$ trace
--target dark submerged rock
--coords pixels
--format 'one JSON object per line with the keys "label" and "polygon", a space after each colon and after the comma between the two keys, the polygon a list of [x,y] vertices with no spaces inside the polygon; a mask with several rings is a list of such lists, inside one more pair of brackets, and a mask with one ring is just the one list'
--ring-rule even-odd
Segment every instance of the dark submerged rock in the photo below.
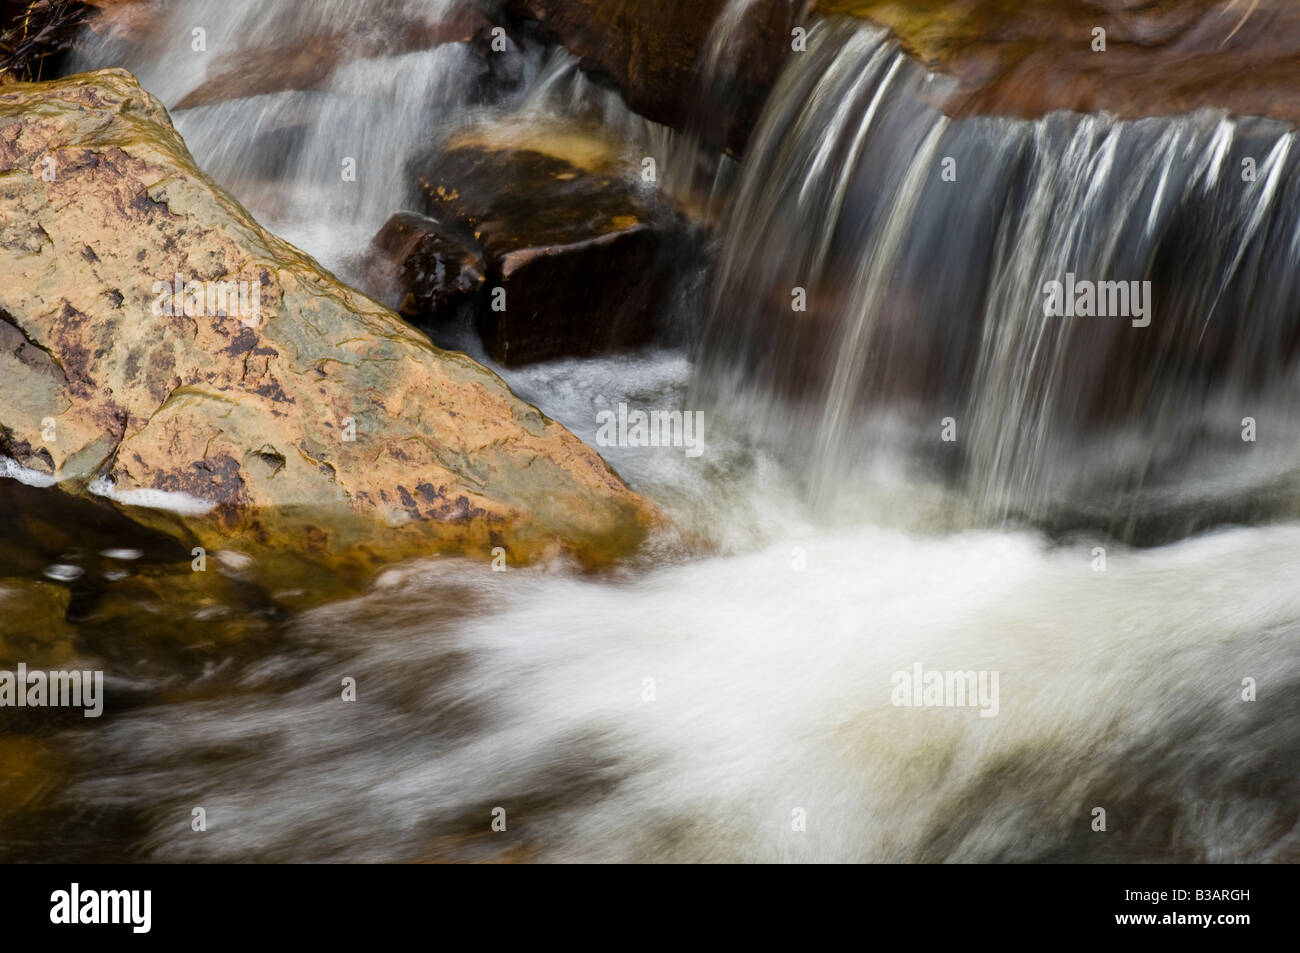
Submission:
{"label": "dark submerged rock", "polygon": [[512,366],[560,357],[589,355],[644,345],[656,339],[663,327],[678,262],[693,255],[693,232],[687,221],[597,142],[573,136],[563,139],[538,136],[536,145],[499,138],[491,132],[454,139],[440,154],[426,162],[419,180],[430,210],[442,221],[453,220],[472,231],[483,252],[487,277],[477,303],[477,326],[488,355],[503,365]]}
{"label": "dark submerged rock", "polygon": [[434,326],[466,305],[471,308],[485,281],[485,267],[482,254],[473,236],[454,226],[411,212],[401,212],[392,216],[375,236],[363,269],[369,291],[420,326]]}

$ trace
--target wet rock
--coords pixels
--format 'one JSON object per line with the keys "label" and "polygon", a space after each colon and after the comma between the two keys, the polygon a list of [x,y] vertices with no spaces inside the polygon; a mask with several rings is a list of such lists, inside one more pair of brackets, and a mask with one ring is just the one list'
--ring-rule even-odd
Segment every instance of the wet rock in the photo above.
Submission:
{"label": "wet rock", "polygon": [[[1185,112],[1201,108],[1221,108],[1240,115],[1258,115],[1289,121],[1300,121],[1300,8],[1290,0],[1174,0],[1158,3],[1105,0],[1083,5],[1073,0],[936,0],[902,5],[893,0],[818,0],[816,12],[852,14],[892,27],[910,52],[931,67],[953,74],[960,82],[942,105],[950,115],[1013,115],[1032,119],[1054,110],[1107,111],[1126,119]],[[1092,48],[1097,27],[1106,30],[1104,53]]]}
{"label": "wet rock", "polygon": [[[0,307],[23,340],[6,331],[6,368],[28,367],[50,392],[47,406],[8,378],[0,380],[0,433],[20,464],[50,474],[65,491],[105,495],[141,522],[215,550],[236,536],[244,549],[289,550],[323,562],[367,564],[417,552],[464,551],[486,557],[499,544],[518,562],[565,550],[593,562],[628,550],[654,519],[652,509],[575,436],[514,396],[497,377],[465,356],[443,352],[391,312],[343,285],[301,252],[271,235],[197,168],[161,107],[125,70],[106,70],[44,84],[14,84],[0,93]],[[59,380],[30,348],[45,352],[64,374]]]}
{"label": "wet rock", "polygon": [[421,326],[434,326],[464,306],[471,306],[482,288],[485,278],[485,264],[474,237],[458,228],[415,213],[404,212],[393,215],[376,235],[363,270],[369,292]]}
{"label": "wet rock", "polygon": [[543,40],[558,43],[580,58],[583,70],[612,82],[623,94],[630,108],[652,120],[681,129],[691,127],[712,145],[739,155],[790,49],[791,30],[811,0],[758,0],[742,5],[733,0],[666,0],[654,4],[633,0],[508,0],[504,9],[516,22],[533,24]]}
{"label": "wet rock", "polygon": [[247,655],[268,646],[274,627],[286,614],[286,608],[277,604],[254,582],[230,576],[214,557],[203,572],[192,571],[190,563],[141,565],[123,579],[83,586],[74,595],[67,617],[77,627],[78,643],[112,671],[161,676],[184,672],[192,677],[201,677],[205,668],[219,665],[233,653]]}
{"label": "wet rock", "polygon": [[17,862],[24,847],[30,845],[42,814],[48,811],[50,802],[56,798],[66,783],[68,769],[66,751],[60,751],[57,744],[28,735],[0,733],[0,862]]}
{"label": "wet rock", "polygon": [[20,661],[33,668],[59,665],[75,657],[72,646],[73,632],[66,620],[70,599],[69,589],[55,583],[17,577],[0,579],[0,632],[0,668],[9,670]]}
{"label": "wet rock", "polygon": [[431,210],[441,218],[457,220],[473,231],[483,251],[488,275],[478,305],[478,330],[489,356],[503,365],[512,366],[564,356],[587,355],[640,346],[654,340],[662,324],[678,254],[690,255],[690,231],[686,221],[661,199],[654,187],[646,187],[605,142],[574,132],[518,135],[507,129],[485,129],[453,139],[418,178]]}

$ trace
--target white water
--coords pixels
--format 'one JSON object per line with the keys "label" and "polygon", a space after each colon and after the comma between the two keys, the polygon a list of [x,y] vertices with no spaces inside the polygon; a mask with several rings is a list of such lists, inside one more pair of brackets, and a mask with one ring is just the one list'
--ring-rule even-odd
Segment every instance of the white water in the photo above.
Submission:
{"label": "white water", "polygon": [[[1130,550],[1099,536],[1059,539],[971,522],[972,496],[909,452],[910,421],[873,417],[873,441],[836,480],[834,508],[803,502],[827,467],[755,424],[773,409],[737,401],[708,408],[707,452],[695,460],[674,449],[611,449],[606,455],[631,483],[665,505],[685,534],[702,537],[689,556],[670,538],[611,576],[585,578],[560,565],[496,573],[479,563],[431,559],[386,571],[366,595],[295,618],[280,644],[209,697],[175,704],[153,699],[71,739],[84,763],[66,801],[144,816],[145,834],[135,849],[156,860],[411,860],[457,858],[564,860],[1300,860],[1296,818],[1300,671],[1300,525],[1235,527],[1152,550]],[[591,443],[598,411],[624,402],[648,409],[690,409],[698,370],[685,355],[669,352],[607,360],[563,362],[506,373],[509,384]],[[390,177],[422,116],[410,111],[409,94],[426,101],[455,77],[455,50],[402,63],[359,62],[337,76],[309,142],[347,130],[386,145],[374,167]],[[324,261],[339,261],[393,209],[377,191],[351,205],[316,195],[306,150],[275,223]],[[974,709],[914,709],[891,706],[891,675],[918,662],[930,669],[999,671],[999,715],[982,719]],[[204,131],[234,125],[214,111],[176,117],[199,157],[239,179],[238,148],[227,161]],[[849,84],[853,103],[880,101],[874,81],[903,66],[886,50],[866,77],[847,56],[825,82]],[[358,126],[331,104],[356,88],[383,89],[391,107]],[[840,116],[850,148],[798,153],[823,168],[860,161],[860,114]],[[813,237],[788,253],[822,269],[830,249]],[[585,82],[564,63],[532,95]],[[847,199],[831,175],[816,198],[835,214]],[[860,368],[841,363],[836,388],[847,396]],[[165,99],[195,84],[158,73]],[[883,257],[863,273],[873,289],[890,273]],[[193,806],[206,808],[208,832],[188,830]],[[339,700],[344,676],[357,679],[358,701]],[[508,831],[491,832],[492,808],[506,808]],[[1258,680],[1258,701],[1241,701],[1242,678]],[[1108,831],[1090,830],[1094,807],[1108,810]],[[268,101],[256,126],[297,97]],[[1107,546],[1106,571],[1094,571],[1094,546]],[[880,254],[897,252],[900,218]],[[854,332],[866,337],[876,316],[862,314]],[[806,811],[806,831],[791,829],[795,810]]]}
{"label": "white water", "polygon": [[[730,440],[727,421],[713,421],[708,454],[695,461],[672,449],[626,449],[614,455],[622,470],[720,548],[717,556],[660,555],[608,577],[586,579],[557,566],[495,572],[481,563],[436,559],[390,568],[363,597],[317,609],[292,622],[281,649],[237,672],[226,691],[182,704],[154,703],[113,717],[77,743],[92,766],[68,795],[72,802],[146,812],[148,830],[136,847],[155,860],[353,860],[498,859],[571,860],[1295,860],[1300,854],[1295,824],[1300,622],[1300,526],[1232,529],[1146,552],[1109,545],[1105,572],[1094,572],[1093,539],[1054,545],[1031,533],[952,530],[953,498],[942,486],[911,483],[883,464],[858,487],[859,511],[827,527],[795,500],[797,479],[765,452]],[[595,397],[669,406],[691,370],[684,358],[671,356],[539,366],[515,377],[514,387],[548,394],[579,433],[594,428]],[[918,663],[929,669],[999,671],[999,711],[893,707],[890,676]],[[193,805],[206,808],[209,831],[195,836],[186,825]],[[1241,701],[1242,678],[1258,680],[1259,701]],[[506,808],[508,831],[491,833],[492,808]],[[358,701],[340,700],[342,678],[356,678]],[[1094,807],[1107,809],[1108,832],[1090,830]],[[806,813],[806,831],[791,829],[796,808]]]}

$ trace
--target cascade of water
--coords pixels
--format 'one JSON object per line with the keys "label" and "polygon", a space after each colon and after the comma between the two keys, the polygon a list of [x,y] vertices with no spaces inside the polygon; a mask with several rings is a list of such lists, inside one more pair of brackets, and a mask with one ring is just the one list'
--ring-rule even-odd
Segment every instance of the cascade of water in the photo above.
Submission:
{"label": "cascade of water", "polygon": [[[963,474],[976,519],[1049,518],[1065,504],[1150,491],[1187,459],[1194,439],[1203,459],[1241,449],[1240,419],[1267,412],[1275,434],[1300,432],[1290,368],[1300,296],[1300,194],[1294,131],[1282,124],[1209,112],[1136,121],[1061,113],[1033,121],[986,117],[950,120],[936,106],[948,80],[927,74],[878,29],[832,20],[814,24],[806,53],[791,59],[752,138],[721,241],[723,250],[699,347],[701,399],[746,405],[753,425],[803,457],[814,496],[831,506],[845,474],[862,465],[888,416],[910,421],[910,443]],[[1047,314],[1049,282],[1073,289],[1075,280],[1102,307],[1130,299],[1124,315]],[[1297,471],[1292,439],[1251,459],[1270,480]],[[955,440],[946,459],[937,449],[944,417]]]}
{"label": "cascade of water", "polygon": [[[356,280],[355,259],[392,212],[416,206],[416,182],[408,164],[436,139],[474,122],[500,120],[540,142],[564,123],[586,123],[624,150],[630,171],[651,155],[663,166],[689,166],[697,159],[678,155],[699,146],[629,111],[618,92],[593,82],[578,69],[578,59],[562,49],[512,44],[490,54],[464,37],[485,26],[472,0],[384,0],[376,5],[331,1],[305,5],[286,0],[183,0],[159,11],[156,31],[128,36],[89,36],[75,68],[125,65],[173,111],[174,121],[199,163],[273,231],[303,248],[347,279]],[[297,45],[320,51],[321,61],[304,77],[298,75]],[[202,50],[193,49],[197,28],[203,28]],[[240,78],[240,64],[257,82]]]}
{"label": "cascade of water", "polygon": [[[436,134],[488,118],[548,136],[555,120],[586,122],[622,144],[630,175],[651,155],[663,170],[659,186],[680,199],[705,192],[710,215],[726,208],[709,312],[700,335],[698,380],[706,398],[745,408],[749,422],[805,462],[813,498],[831,510],[842,485],[886,434],[906,441],[917,459],[963,474],[974,519],[1048,518],[1063,505],[1155,488],[1195,450],[1210,461],[1243,418],[1268,412],[1272,433],[1300,433],[1300,420],[1285,400],[1289,359],[1300,341],[1289,328],[1300,304],[1300,202],[1293,131],[1278,124],[1211,113],[1121,123],[1109,117],[1056,114],[1034,122],[990,117],[949,121],[938,108],[952,80],[926,73],[881,30],[834,18],[813,23],[806,52],[791,57],[752,135],[742,169],[726,159],[701,190],[699,130],[670,131],[628,111],[618,94],[590,80],[564,50],[523,47],[486,59],[471,43],[446,41],[471,4],[386,0],[380,17],[343,2],[314,5],[309,16],[295,4],[185,0],[168,8],[151,36],[95,40],[79,65],[124,61],[170,106],[197,159],[269,226],[343,274],[389,214],[413,204],[409,162]],[[328,36],[329,68],[314,82],[226,99],[196,96],[284,36]],[[1084,281],[1151,281],[1150,323],[1044,315],[1043,285],[1072,275]],[[701,88],[726,72],[751,3],[733,0],[720,15],[701,54]],[[1274,480],[1296,468],[1277,440],[1252,458]],[[952,452],[934,451],[940,419],[957,429]],[[193,24],[207,24],[205,55],[191,49]]]}
{"label": "cascade of water", "polygon": [[671,155],[665,166],[665,186],[673,194],[698,204],[706,217],[717,218],[725,208],[736,173],[736,162],[728,156],[717,154],[703,145],[705,125],[719,120],[714,111],[719,107],[734,107],[724,88],[724,77],[735,71],[735,61],[742,53],[746,19],[754,6],[754,0],[728,0],[710,29],[699,57],[694,82],[696,92],[683,131],[678,137],[685,141]]}
{"label": "cascade of water", "polygon": [[[1069,492],[1074,469],[1103,487],[1127,487],[1163,458],[1202,456],[1213,420],[1251,413],[1276,436],[1295,420],[1289,376],[1300,276],[1295,133],[1272,124],[1207,114],[1124,124],[1103,116],[948,120],[933,106],[947,80],[929,77],[878,31],[824,20],[784,74],[753,137],[728,215],[698,371],[676,353],[569,360],[504,372],[511,387],[593,443],[596,409],[621,403],[676,408],[692,372],[724,403],[709,419],[706,458],[602,447],[617,469],[718,550],[686,561],[649,546],[645,561],[611,577],[514,566],[505,574],[446,556],[387,569],[364,595],[281,621],[275,576],[253,561],[229,573],[240,601],[199,610],[230,613],[230,643],[196,646],[187,602],[166,600],[134,614],[114,615],[74,588],[65,614],[85,651],[106,654],[122,706],[94,727],[66,724],[37,744],[66,757],[67,787],[38,785],[40,810],[4,827],[0,855],[29,861],[57,843],[65,860],[470,860],[1285,861],[1300,857],[1296,780],[1300,530],[1292,525],[1240,528],[1142,552],[1112,545],[1106,574],[1089,569],[1086,547],[1013,531],[947,533],[952,494],[918,481],[876,490],[867,518],[826,528],[798,500],[785,467],[732,434],[744,417],[812,471],[814,496],[831,501],[839,475],[887,453],[880,435],[933,444],[941,416],[954,416],[972,504],[983,518],[1038,512]],[[627,115],[562,52],[521,52],[489,102],[470,88],[481,67],[463,43],[353,55],[313,91],[279,92],[177,111],[195,154],[239,196],[305,231],[307,249],[328,261],[331,234],[400,206],[402,155],[431,124],[570,116],[617,130],[629,147],[664,157],[682,139]],[[339,24],[380,4],[185,0],[129,61],[170,106],[209,80],[208,65],[162,47],[206,22],[210,39],[251,48],[246,30]],[[999,714],[899,708],[890,678],[917,665],[1003,674]],[[1044,315],[1042,286],[1066,276],[1153,281],[1151,323]],[[328,189],[342,144],[364,158],[352,193]],[[15,496],[51,553],[65,544],[44,506]],[[1237,678],[1266,673],[1268,704],[1241,704]],[[244,634],[245,593],[256,593],[258,626],[284,625],[267,641]],[[183,820],[201,802],[220,823],[219,836],[194,836]],[[1122,822],[1105,837],[1088,828],[1094,793]],[[485,835],[493,804],[510,810],[510,836]],[[364,687],[342,716],[337,687],[345,676]],[[185,547],[176,571],[192,576]]]}
{"label": "cascade of water", "polygon": [[[77,67],[124,64],[173,111],[174,122],[201,165],[243,201],[268,227],[316,255],[325,265],[338,269],[367,242],[389,214],[405,205],[411,194],[403,163],[439,122],[482,100],[489,67],[468,43],[447,41],[466,32],[458,24],[473,8],[466,0],[385,0],[373,5],[329,0],[311,5],[257,0],[185,0],[160,9],[155,31],[90,39]],[[300,47],[318,58],[307,76],[296,75]],[[240,81],[241,70],[259,78],[256,82]]]}

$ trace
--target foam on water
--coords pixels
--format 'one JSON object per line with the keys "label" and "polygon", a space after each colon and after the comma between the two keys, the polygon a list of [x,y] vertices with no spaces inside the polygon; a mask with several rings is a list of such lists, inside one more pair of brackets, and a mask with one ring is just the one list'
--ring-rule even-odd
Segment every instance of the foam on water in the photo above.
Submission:
{"label": "foam on water", "polygon": [[[142,800],[166,788],[165,802],[202,803],[222,824],[220,836],[195,838],[160,820],[148,842],[156,859],[419,859],[517,850],[543,860],[686,860],[1295,859],[1293,735],[1300,711],[1288,700],[1300,685],[1300,590],[1290,583],[1300,556],[1300,528],[1229,531],[1152,553],[1112,552],[1106,573],[1093,573],[1087,547],[1050,548],[1031,536],[984,532],[937,538],[876,527],[802,534],[746,553],[669,567],[614,585],[535,570],[493,573],[483,566],[440,560],[387,574],[368,596],[311,613],[295,626],[295,642],[313,646],[319,664],[296,690],[268,695],[255,689],[302,662],[272,657],[248,675],[241,697],[126,713],[94,737],[116,771],[82,783],[79,798]],[[891,675],[918,662],[931,669],[1000,671],[1000,712],[989,719],[969,709],[911,709],[891,706]],[[493,806],[506,807],[512,836],[479,846]],[[1105,839],[1088,830],[1093,806],[1107,807],[1112,831]],[[1243,677],[1259,678],[1261,702],[1240,700]],[[357,678],[358,702],[339,701],[341,677]],[[807,832],[791,830],[794,809],[806,811]],[[805,550],[806,570],[792,569],[792,547]],[[227,752],[218,763],[196,757],[210,748]]]}
{"label": "foam on water", "polygon": [[97,478],[87,488],[92,494],[110,499],[124,505],[155,509],[166,510],[188,516],[201,516],[210,512],[216,507],[215,503],[184,492],[147,488],[120,490],[107,478]]}
{"label": "foam on water", "polygon": [[32,487],[50,487],[59,482],[55,476],[23,466],[13,459],[0,455],[0,477],[11,479]]}
{"label": "foam on water", "polygon": [[[313,610],[290,623],[281,645],[236,673],[233,691],[123,710],[74,743],[90,765],[68,793],[69,803],[115,805],[147,820],[138,847],[154,860],[883,860],[887,861],[1104,860],[1256,861],[1297,859],[1295,739],[1300,728],[1300,586],[1300,525],[1232,529],[1153,550],[1131,550],[1097,538],[1052,542],[1034,533],[954,529],[952,489],[906,479],[907,461],[881,462],[853,490],[860,504],[829,525],[793,491],[801,479],[777,453],[745,442],[744,428],[720,415],[706,456],[694,460],[673,449],[610,448],[621,470],[718,552],[603,577],[578,577],[556,566],[494,572],[485,564],[439,557],[387,569],[363,596]],[[677,353],[562,362],[506,373],[521,393],[547,395],[550,412],[589,437],[600,402],[675,407],[687,399],[690,364]],[[973,708],[896,708],[892,676],[919,663],[928,670],[999,672],[998,715],[984,718]],[[215,836],[193,837],[174,820],[203,803]],[[506,808],[509,836],[488,833],[494,807]],[[1108,833],[1091,832],[1094,807],[1108,811]],[[1245,678],[1259,682],[1259,701],[1241,700]],[[345,677],[356,681],[357,701],[340,700]],[[1107,545],[1105,571],[1096,571],[1097,544]]]}

